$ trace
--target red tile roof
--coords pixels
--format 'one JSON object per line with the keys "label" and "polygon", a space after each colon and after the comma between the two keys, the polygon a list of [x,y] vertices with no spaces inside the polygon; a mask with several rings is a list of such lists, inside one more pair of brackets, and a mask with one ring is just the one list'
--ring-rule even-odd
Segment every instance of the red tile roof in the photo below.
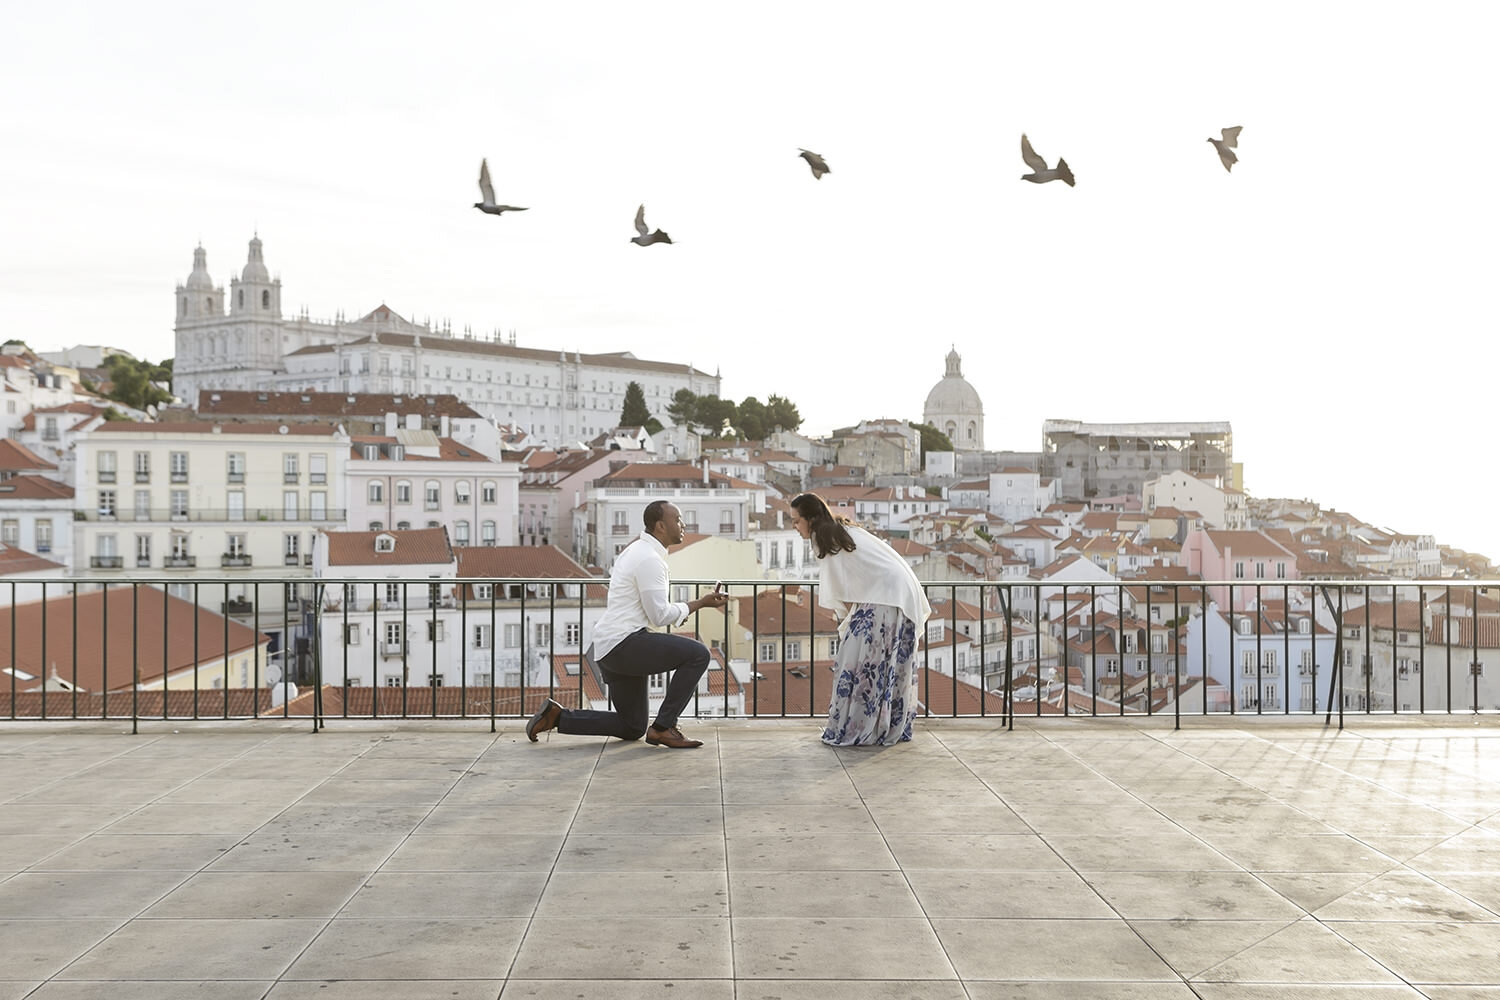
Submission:
{"label": "red tile roof", "polygon": [[[327,540],[328,566],[441,564],[454,562],[454,551],[449,544],[446,527],[376,531],[322,531]],[[395,540],[394,549],[384,552],[375,550],[377,536],[392,536]]]}

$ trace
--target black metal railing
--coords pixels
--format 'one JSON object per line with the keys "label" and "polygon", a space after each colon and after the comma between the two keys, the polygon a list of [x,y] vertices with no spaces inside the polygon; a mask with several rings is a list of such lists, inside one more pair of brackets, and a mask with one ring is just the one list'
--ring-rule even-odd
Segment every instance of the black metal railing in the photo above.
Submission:
{"label": "black metal railing", "polygon": [[[604,607],[604,579],[247,580],[243,578],[15,580],[0,585],[0,719],[306,717],[315,728],[334,718],[521,718],[550,696],[576,708],[608,705],[603,679],[585,656],[588,638]],[[1178,724],[1195,716],[1238,715],[1343,719],[1345,714],[1441,714],[1500,711],[1500,583],[1432,581],[1342,582],[983,582],[926,583],[933,613],[919,634],[913,661],[921,712],[942,717],[1168,717]],[[730,606],[694,616],[688,627],[715,652],[691,711],[703,717],[818,717],[827,713],[841,640],[834,618],[818,605],[815,581],[730,581]],[[674,585],[673,599],[692,599],[711,583],[691,581]],[[168,565],[190,565],[192,557],[167,557]]]}

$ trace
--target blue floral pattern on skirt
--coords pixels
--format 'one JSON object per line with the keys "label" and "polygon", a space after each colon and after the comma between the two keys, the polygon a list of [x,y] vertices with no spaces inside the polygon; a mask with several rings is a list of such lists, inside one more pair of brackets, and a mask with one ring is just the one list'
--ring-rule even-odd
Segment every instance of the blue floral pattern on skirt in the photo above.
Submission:
{"label": "blue floral pattern on skirt", "polygon": [[850,614],[847,633],[839,645],[834,667],[836,673],[827,726],[821,737],[825,744],[840,746],[886,745],[911,739],[918,705],[915,657],[916,626],[898,607],[878,604],[857,604]]}

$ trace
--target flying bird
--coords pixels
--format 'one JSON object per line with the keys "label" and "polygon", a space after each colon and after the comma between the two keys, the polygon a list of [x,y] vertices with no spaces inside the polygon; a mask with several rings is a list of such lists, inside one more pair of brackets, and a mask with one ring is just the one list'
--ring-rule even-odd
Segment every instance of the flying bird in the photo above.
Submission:
{"label": "flying bird", "polygon": [[1221,129],[1222,139],[1208,138],[1209,142],[1214,146],[1223,165],[1227,172],[1231,170],[1233,164],[1237,162],[1237,156],[1233,150],[1237,145],[1237,138],[1242,129],[1242,125]]}
{"label": "flying bird", "polygon": [[524,211],[529,209],[522,207],[496,204],[494,193],[487,165],[487,158],[482,159],[479,181],[479,185],[483,201],[475,203],[474,207],[488,214],[500,215],[507,211]]}
{"label": "flying bird", "polygon": [[649,231],[644,218],[644,204],[639,207],[635,220],[635,227],[640,235],[631,238],[631,242],[643,247],[658,243],[665,243],[669,244],[673,242],[667,233],[661,230]]}
{"label": "flying bird", "polygon": [[1059,158],[1057,168],[1049,168],[1045,159],[1035,153],[1026,135],[1021,136],[1021,152],[1023,160],[1031,168],[1032,173],[1022,175],[1021,179],[1040,184],[1059,179],[1071,187],[1075,185],[1075,179],[1064,159]]}
{"label": "flying bird", "polygon": [[824,174],[832,172],[821,155],[802,148],[799,154],[808,164],[815,179],[820,179]]}

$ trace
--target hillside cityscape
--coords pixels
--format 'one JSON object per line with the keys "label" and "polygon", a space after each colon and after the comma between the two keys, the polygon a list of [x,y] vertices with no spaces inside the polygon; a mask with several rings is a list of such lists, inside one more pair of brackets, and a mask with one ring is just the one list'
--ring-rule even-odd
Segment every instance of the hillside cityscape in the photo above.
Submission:
{"label": "hillside cityscape", "polygon": [[[10,612],[0,624],[9,710],[24,714],[56,692],[99,699],[138,692],[218,692],[224,712],[295,703],[312,684],[333,687],[355,712],[373,711],[392,690],[419,712],[504,690],[511,713],[527,709],[530,689],[570,688],[576,704],[608,700],[581,657],[613,561],[639,533],[645,504],[664,497],[681,507],[690,535],[669,556],[684,593],[703,581],[730,580],[734,599],[725,617],[698,625],[716,655],[699,712],[726,715],[815,712],[819,670],[832,663],[838,629],[813,592],[817,563],[790,523],[789,499],[806,489],[891,543],[927,585],[935,611],[922,640],[940,712],[1202,709],[1317,711],[1336,697],[1348,708],[1401,710],[1441,701],[1499,707],[1500,594],[1439,586],[1493,575],[1487,556],[1444,545],[1419,526],[1400,532],[1308,499],[1252,496],[1228,421],[1090,423],[1046,418],[1035,450],[998,450],[985,441],[985,407],[952,347],[917,419],[861,412],[827,436],[803,435],[795,399],[721,399],[722,377],[674,360],[523,346],[514,333],[482,335],[400,315],[383,304],[358,316],[286,315],[258,235],[228,287],[212,279],[203,246],[174,292],[175,355],[153,366],[107,344],[38,352],[15,340],[3,349],[7,432],[0,444],[0,577]],[[1350,670],[1337,694],[1318,685],[1336,659]],[[1339,585],[1337,609],[1320,583]]]}

